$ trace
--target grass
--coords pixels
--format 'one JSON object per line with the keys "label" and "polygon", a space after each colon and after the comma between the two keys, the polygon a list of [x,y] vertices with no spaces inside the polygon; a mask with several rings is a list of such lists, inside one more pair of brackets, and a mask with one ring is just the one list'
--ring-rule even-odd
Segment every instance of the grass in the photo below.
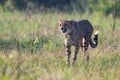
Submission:
{"label": "grass", "polygon": [[0,70],[1,71],[0,76],[2,79],[3,80],[23,80],[30,80],[28,79],[35,80],[55,80],[80,80],[78,79],[85,80],[105,80],[119,80],[120,68],[120,62],[119,64],[120,59],[120,55],[116,54],[114,54],[107,56],[107,55],[103,57],[102,55],[100,56],[91,56],[91,60],[89,64],[83,63],[80,55],[79,56],[78,55],[79,59],[76,65],[77,66],[72,67],[72,65],[70,68],[66,67],[65,63],[65,59],[64,55],[61,55],[61,53],[51,53],[37,54],[39,53],[33,54],[27,53],[22,54],[18,54],[14,49],[13,51],[9,52],[5,54],[6,53],[1,53],[0,56],[1,57],[0,64],[1,67]]}
{"label": "grass", "polygon": [[[120,23],[119,24],[120,19],[118,17],[115,31],[113,33],[112,28],[113,20],[111,16],[107,17],[100,15],[96,13],[92,14],[93,15],[87,14],[81,15],[77,12],[72,14],[62,13],[41,13],[43,12],[37,13],[33,13],[31,14],[31,18],[24,12],[20,12],[14,11],[16,12],[6,12],[0,13],[0,66],[0,80],[119,80],[120,78],[119,74],[120,74],[120,44],[120,34],[118,34],[120,29],[119,27]],[[91,22],[94,27],[94,31],[99,30],[99,44],[97,48],[93,49],[89,48],[90,58],[90,63],[88,64],[84,62],[83,62],[81,49],[79,52],[78,56],[78,60],[75,66],[68,67],[66,66],[65,49],[63,39],[63,37],[60,32],[58,27],[57,26],[57,21],[61,19],[72,19],[76,20],[87,19]],[[72,61],[73,55],[73,54],[72,54],[71,59]]]}

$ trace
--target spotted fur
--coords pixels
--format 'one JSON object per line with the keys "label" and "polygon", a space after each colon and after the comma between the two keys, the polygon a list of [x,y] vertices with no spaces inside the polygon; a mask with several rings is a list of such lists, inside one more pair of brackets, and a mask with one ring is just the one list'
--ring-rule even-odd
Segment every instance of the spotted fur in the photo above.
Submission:
{"label": "spotted fur", "polygon": [[98,30],[94,35],[94,43],[91,38],[93,32],[93,28],[91,24],[88,20],[75,21],[71,20],[61,20],[59,21],[58,22],[59,26],[61,30],[64,35],[64,38],[66,49],[67,63],[69,67],[70,65],[70,60],[71,50],[71,46],[75,46],[74,54],[73,63],[73,64],[75,63],[77,59],[77,56],[80,46],[81,48],[84,53],[84,57],[88,62],[89,60],[89,53],[87,52],[89,44],[92,48],[93,48],[97,47],[98,43]]}

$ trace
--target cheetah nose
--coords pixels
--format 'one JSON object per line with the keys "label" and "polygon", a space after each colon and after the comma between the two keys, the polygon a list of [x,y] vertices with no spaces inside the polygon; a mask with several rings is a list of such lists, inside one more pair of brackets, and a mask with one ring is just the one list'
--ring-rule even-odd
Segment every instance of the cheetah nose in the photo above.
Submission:
{"label": "cheetah nose", "polygon": [[64,28],[61,28],[62,31]]}

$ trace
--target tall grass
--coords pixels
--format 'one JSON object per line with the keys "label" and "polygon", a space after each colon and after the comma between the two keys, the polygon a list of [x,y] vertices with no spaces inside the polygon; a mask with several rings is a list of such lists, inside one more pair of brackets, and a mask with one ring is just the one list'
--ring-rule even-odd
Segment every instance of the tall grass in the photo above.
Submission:
{"label": "tall grass", "polygon": [[[115,31],[113,33],[112,30],[113,20],[111,16],[107,17],[104,16],[97,13],[95,13],[91,15],[86,13],[87,14],[82,15],[76,12],[71,14],[59,12],[52,13],[54,12],[41,13],[43,12],[35,13],[20,12],[14,11],[16,12],[5,12],[0,14],[0,80],[119,80],[120,78],[119,76],[120,72],[120,53],[120,37],[119,31],[120,19],[117,19],[117,22]],[[80,49],[78,56],[78,60],[75,66],[67,67],[65,61],[66,63],[65,54],[65,49],[63,39],[63,37],[57,25],[57,21],[61,19],[72,19],[76,20],[87,19],[91,22],[94,28],[94,31],[99,30],[99,44],[97,48],[93,49],[89,48],[90,58],[90,63],[88,64],[84,63],[82,57],[82,52]],[[71,60],[72,60],[73,55],[72,53]]]}

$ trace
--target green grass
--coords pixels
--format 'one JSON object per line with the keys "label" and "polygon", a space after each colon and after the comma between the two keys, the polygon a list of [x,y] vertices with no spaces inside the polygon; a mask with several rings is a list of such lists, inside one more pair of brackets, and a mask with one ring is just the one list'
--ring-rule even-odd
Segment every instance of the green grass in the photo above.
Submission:
{"label": "green grass", "polygon": [[72,67],[67,67],[65,64],[65,57],[60,52],[56,53],[47,53],[41,54],[37,53],[33,54],[28,53],[20,54],[19,54],[14,50],[11,51],[6,53],[0,53],[0,72],[1,70],[0,76],[2,79],[3,80],[23,80],[40,80],[38,79],[45,80],[82,80],[102,80],[119,80],[120,68],[120,55],[116,54],[114,54],[107,56],[91,56],[91,60],[89,64],[83,63],[80,55],[78,56],[79,58],[77,59],[79,59],[76,65]]}
{"label": "green grass", "polygon": [[[113,33],[112,28],[113,20],[111,16],[107,17],[104,16],[97,13],[80,15],[79,13],[68,14],[66,13],[62,14],[50,13],[36,13],[31,14],[31,18],[30,20],[25,12],[20,12],[14,11],[16,12],[6,12],[0,13],[0,80],[119,80],[120,78],[119,74],[120,74],[120,42],[120,37],[119,30],[120,20],[118,17],[115,31]],[[75,66],[67,67],[66,64],[65,52],[65,48],[63,40],[63,37],[57,25],[57,21],[61,19],[72,19],[76,20],[87,19],[91,22],[94,27],[94,31],[99,30],[99,44],[97,48],[93,49],[89,48],[90,58],[90,63],[83,62],[83,59],[81,49],[79,52],[78,56],[78,60]],[[72,62],[73,55],[72,53],[71,60]]]}

